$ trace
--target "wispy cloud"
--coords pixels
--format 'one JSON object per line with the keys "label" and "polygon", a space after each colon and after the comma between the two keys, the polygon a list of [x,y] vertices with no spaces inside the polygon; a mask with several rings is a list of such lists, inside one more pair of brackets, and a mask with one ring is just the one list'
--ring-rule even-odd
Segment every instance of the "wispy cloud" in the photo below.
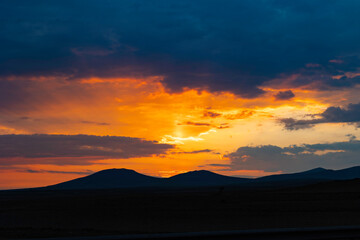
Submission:
{"label": "wispy cloud", "polygon": [[63,174],[80,175],[89,175],[93,173],[95,172],[90,170],[82,171],[68,171],[50,170],[44,170],[42,169],[38,170],[32,169],[28,169],[22,168],[24,169],[17,169],[16,172],[34,173],[44,173],[59,174]]}
{"label": "wispy cloud", "polygon": [[202,150],[186,151],[176,151],[171,153],[176,154],[192,154],[207,153],[213,153],[217,154],[214,150],[208,149],[200,149]]}

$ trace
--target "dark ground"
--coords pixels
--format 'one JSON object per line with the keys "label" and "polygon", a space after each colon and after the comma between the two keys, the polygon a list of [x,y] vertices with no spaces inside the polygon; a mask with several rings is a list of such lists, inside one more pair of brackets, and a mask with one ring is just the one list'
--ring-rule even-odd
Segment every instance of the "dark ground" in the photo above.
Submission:
{"label": "dark ground", "polygon": [[245,190],[237,187],[188,189],[89,190],[77,191],[73,190],[63,191],[35,190],[15,191],[0,191],[0,237],[6,238],[54,237],[67,236],[114,235],[129,233],[191,232],[252,229],[286,228],[344,226],[360,226],[360,179],[355,180],[324,183],[299,188],[276,190]]}

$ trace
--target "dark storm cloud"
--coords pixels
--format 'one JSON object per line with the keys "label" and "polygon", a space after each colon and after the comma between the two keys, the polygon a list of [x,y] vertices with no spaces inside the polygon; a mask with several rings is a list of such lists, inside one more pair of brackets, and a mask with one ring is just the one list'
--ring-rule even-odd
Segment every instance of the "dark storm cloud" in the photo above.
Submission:
{"label": "dark storm cloud", "polygon": [[250,147],[240,147],[234,152],[227,155],[230,160],[230,164],[219,164],[215,166],[227,167],[230,170],[253,170],[276,171],[294,172],[319,167],[331,168],[335,169],[344,168],[360,164],[359,153],[360,155],[360,141],[354,140],[347,142],[339,142],[320,144],[314,144],[294,145],[287,147],[281,147],[270,145]]}
{"label": "dark storm cloud", "polygon": [[308,120],[299,120],[291,118],[280,119],[279,121],[282,123],[287,130],[297,130],[301,129],[310,128],[316,124],[325,123],[350,123],[359,124],[360,120],[360,103],[356,104],[350,104],[345,108],[337,107],[333,106],[328,108],[322,113],[318,114],[317,118],[312,119]]}
{"label": "dark storm cloud", "polygon": [[40,135],[0,135],[0,165],[38,164],[73,165],[85,165],[90,164],[100,159],[111,159],[109,158],[119,159],[139,157],[146,157],[158,154],[162,154],[174,146],[167,144],[160,144],[155,141],[147,141],[139,138],[108,136],[80,135],[48,135],[42,134]]}
{"label": "dark storm cloud", "polygon": [[355,71],[359,64],[360,19],[358,15],[360,1],[308,0],[301,1],[267,0],[255,1],[251,0],[237,1],[200,0],[196,1],[149,0],[97,1],[93,0],[21,1],[3,0],[0,4],[0,76],[20,75],[25,76],[66,76],[71,80],[92,76],[105,77],[146,76],[159,75],[164,76],[163,83],[169,91],[178,92],[185,88],[206,89],[214,92],[229,91],[246,98],[256,97],[264,93],[258,86],[272,79],[300,73],[294,84],[300,86],[317,81],[317,88],[348,87],[360,82],[358,78],[333,79],[332,76],[342,74],[347,71]]}
{"label": "dark storm cloud", "polygon": [[275,99],[280,100],[288,100],[296,96],[294,94],[291,90],[286,90],[288,91],[279,91],[275,96],[274,94]]}
{"label": "dark storm cloud", "polygon": [[[335,69],[331,68],[327,68],[325,67],[319,70],[306,69],[302,69],[298,71],[295,78],[289,83],[292,87],[303,87],[306,89],[314,89],[322,91],[327,90],[347,88],[352,87],[360,83],[360,77],[355,75],[353,76],[347,76],[343,73],[347,71],[353,72],[352,71],[356,73],[359,70],[354,69],[350,69],[346,70],[347,66],[343,64],[343,65],[339,66]],[[356,67],[360,65],[360,61],[358,59],[356,62],[348,63]]]}

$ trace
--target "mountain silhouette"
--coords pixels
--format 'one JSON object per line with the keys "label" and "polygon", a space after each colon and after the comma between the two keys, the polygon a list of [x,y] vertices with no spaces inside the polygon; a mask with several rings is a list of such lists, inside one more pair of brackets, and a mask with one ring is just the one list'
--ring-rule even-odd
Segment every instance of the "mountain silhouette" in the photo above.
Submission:
{"label": "mountain silhouette", "polygon": [[256,181],[260,182],[264,182],[283,181],[301,179],[323,179],[325,174],[327,176],[331,175],[330,172],[334,172],[334,170],[330,170],[322,168],[316,168],[311,170],[295,173],[283,174],[271,175],[263,177],[257,178]]}
{"label": "mountain silhouette", "polygon": [[108,169],[100,171],[88,176],[80,178],[50,186],[47,188],[56,189],[98,189],[117,188],[140,187],[154,186],[157,185],[163,181],[163,179],[149,176],[141,174],[133,170],[125,169]]}
{"label": "mountain silhouette", "polygon": [[179,174],[169,178],[168,181],[171,184],[177,186],[214,186],[234,184],[238,184],[248,182],[252,180],[245,178],[232,177],[226,176],[211,172],[212,171],[200,170],[196,170],[198,171],[193,171],[185,173]]}
{"label": "mountain silhouette", "polygon": [[257,182],[270,182],[279,181],[302,180],[347,180],[356,178],[360,178],[360,166],[356,166],[358,167],[353,167],[345,169],[339,170],[334,170],[321,168],[317,168],[310,170],[302,172],[289,174],[285,174],[273,175],[262,177],[256,179]]}
{"label": "mountain silhouette", "polygon": [[193,187],[216,186],[239,186],[248,188],[257,187],[273,187],[298,186],[317,183],[334,180],[348,180],[360,178],[360,166],[339,170],[333,170],[321,168],[317,168],[303,172],[288,174],[271,175],[254,179],[225,176],[210,171],[202,170],[193,171],[176,175],[169,178],[159,178],[141,174],[133,170],[125,169],[110,169],[100,171],[88,176],[46,187],[48,189],[99,189],[122,188],[145,187]]}

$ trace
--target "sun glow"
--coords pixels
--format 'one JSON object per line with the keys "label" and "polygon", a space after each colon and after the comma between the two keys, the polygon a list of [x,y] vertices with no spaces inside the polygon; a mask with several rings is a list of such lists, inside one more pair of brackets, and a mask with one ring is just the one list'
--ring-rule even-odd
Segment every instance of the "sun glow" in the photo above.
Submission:
{"label": "sun glow", "polygon": [[[209,169],[222,174],[257,176],[264,175],[268,173],[251,171],[233,172],[217,167],[211,167],[211,164],[224,164],[229,162],[223,156],[239,147],[255,144],[274,144],[282,146],[307,142],[318,142],[344,138],[343,132],[352,126],[344,126],[340,132],[338,128],[327,129],[325,134],[321,126],[314,129],[302,130],[301,134],[285,131],[278,121],[279,118],[294,117],[303,118],[310,114],[317,114],[327,108],[332,101],[322,96],[318,97],[314,91],[293,90],[297,97],[292,101],[275,101],[273,96],[275,90],[271,91],[260,98],[252,99],[243,99],[231,93],[211,93],[207,91],[189,90],[178,93],[169,93],[161,83],[161,76],[147,78],[90,78],[79,81],[67,81],[55,78],[32,80],[37,84],[41,82],[34,91],[40,91],[36,97],[48,99],[35,107],[26,109],[22,114],[12,113],[0,117],[3,123],[0,129],[1,134],[23,133],[30,134],[36,133],[53,134],[82,134],[106,136],[126,136],[157,141],[158,143],[174,145],[174,149],[166,153],[147,157],[127,159],[97,159],[92,165],[86,166],[85,170],[96,171],[106,168],[118,167],[130,168],[149,175],[158,176],[169,176],[173,174],[196,169]],[[53,172],[54,178],[51,183],[73,178],[76,174],[62,174]],[[31,178],[31,174],[51,176],[51,172],[23,172],[19,173],[22,178]],[[67,166],[68,171],[73,172],[85,171],[83,167],[75,166]],[[58,169],[50,165],[37,167],[33,165],[31,169]],[[107,149],[93,148],[95,152]],[[276,138],[280,131],[283,138]],[[31,167],[19,165],[21,169]],[[44,92],[52,94],[43,96]]]}

